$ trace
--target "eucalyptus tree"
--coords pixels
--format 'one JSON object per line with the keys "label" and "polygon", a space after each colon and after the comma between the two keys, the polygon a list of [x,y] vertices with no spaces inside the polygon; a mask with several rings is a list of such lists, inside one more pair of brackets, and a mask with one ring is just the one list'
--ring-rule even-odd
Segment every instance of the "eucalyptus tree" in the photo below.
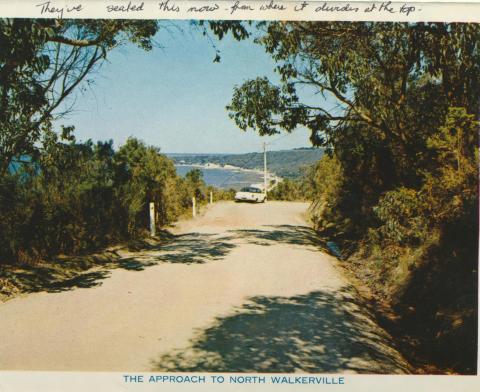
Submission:
{"label": "eucalyptus tree", "polygon": [[[338,153],[369,155],[378,161],[374,163],[387,187],[393,183],[415,184],[418,180],[418,171],[427,164],[426,141],[444,121],[449,107],[464,107],[468,113],[478,115],[480,87],[480,26],[471,24],[415,23],[271,22],[260,22],[253,31],[257,43],[263,46],[276,62],[281,82],[277,86],[265,77],[249,80],[236,87],[228,109],[231,117],[241,129],[253,128],[261,135],[269,135],[283,131],[290,132],[301,125],[311,130],[311,143],[335,148]],[[233,27],[230,22],[220,30],[219,37],[232,29],[248,31],[248,26],[239,22]],[[306,99],[306,92],[314,96]]]}
{"label": "eucalyptus tree", "polygon": [[[280,81],[277,85],[267,78],[248,80],[236,87],[228,109],[231,117],[242,130],[255,129],[261,136],[294,131],[298,126],[310,129],[312,143],[329,147],[332,156],[324,157],[316,167],[313,181],[316,192],[311,214],[317,229],[340,244],[344,255],[356,254],[355,272],[380,296],[390,300],[405,317],[406,334],[415,339],[431,361],[464,373],[474,373],[476,368],[478,249],[478,142],[480,95],[480,24],[417,23],[261,22],[253,30],[240,22],[219,27],[222,35],[234,28],[250,32],[276,62]],[[448,322],[456,316],[458,327]]]}
{"label": "eucalyptus tree", "polygon": [[154,21],[122,20],[60,20],[38,19],[0,19],[0,175],[5,173],[13,159],[27,155],[31,158],[35,158],[38,146],[42,138],[52,127],[52,120],[69,109],[73,103],[66,100],[76,89],[83,88],[91,82],[88,78],[107,56],[111,50],[127,42],[131,42],[146,50],[152,49],[152,38],[158,30],[158,23]]}

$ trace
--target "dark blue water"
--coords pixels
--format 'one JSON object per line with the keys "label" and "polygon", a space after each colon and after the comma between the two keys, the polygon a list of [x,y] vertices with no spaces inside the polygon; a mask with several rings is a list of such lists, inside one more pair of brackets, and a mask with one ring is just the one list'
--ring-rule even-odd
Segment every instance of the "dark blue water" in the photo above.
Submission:
{"label": "dark blue water", "polygon": [[[211,185],[219,188],[240,190],[240,188],[254,184],[258,184],[263,183],[263,175],[255,172],[246,172],[244,171],[226,168],[208,168],[196,166],[184,165],[176,166],[176,170],[179,175],[184,176],[189,171],[195,168],[202,170],[204,180],[207,185]],[[9,167],[11,173],[17,172],[21,168],[21,164],[16,162],[12,162]]]}
{"label": "dark blue water", "polygon": [[211,185],[220,188],[228,189],[232,188],[237,190],[245,186],[258,183],[263,183],[263,178],[262,174],[253,172],[246,172],[237,170],[221,168],[209,168],[185,165],[176,166],[177,173],[182,176],[192,169],[197,168],[202,171],[204,180],[207,185]]}

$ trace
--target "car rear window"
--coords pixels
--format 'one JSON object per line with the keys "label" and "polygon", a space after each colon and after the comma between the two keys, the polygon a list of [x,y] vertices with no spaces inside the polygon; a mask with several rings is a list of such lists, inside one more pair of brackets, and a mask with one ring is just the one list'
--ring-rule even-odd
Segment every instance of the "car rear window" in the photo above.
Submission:
{"label": "car rear window", "polygon": [[242,188],[241,191],[244,192],[257,193],[261,193],[261,190],[259,188],[249,187],[244,187],[246,188]]}

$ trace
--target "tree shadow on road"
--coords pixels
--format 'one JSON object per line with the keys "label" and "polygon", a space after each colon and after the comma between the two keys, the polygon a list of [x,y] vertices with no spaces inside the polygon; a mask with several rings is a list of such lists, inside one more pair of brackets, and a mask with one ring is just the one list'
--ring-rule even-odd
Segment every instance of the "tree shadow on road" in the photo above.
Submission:
{"label": "tree shadow on road", "polygon": [[56,293],[81,288],[89,288],[101,285],[101,281],[110,276],[110,271],[104,267],[118,260],[119,256],[114,252],[109,251],[102,254],[96,254],[84,256],[63,257],[59,257],[49,262],[37,263],[33,265],[27,264],[20,265],[4,266],[0,271],[0,295],[8,297],[14,294],[41,292],[47,292]]}
{"label": "tree shadow on road", "polygon": [[232,315],[216,319],[214,325],[203,331],[192,341],[189,347],[177,350],[162,356],[153,362],[153,371],[220,372],[299,372],[332,373],[351,372],[375,374],[409,373],[409,367],[392,348],[393,343],[384,331],[375,326],[370,317],[363,312],[351,288],[335,293],[319,291],[292,297],[255,297]]}
{"label": "tree shadow on road", "polygon": [[212,234],[193,233],[179,235],[169,244],[160,246],[161,253],[154,258],[159,262],[190,264],[203,264],[212,261],[217,261],[223,259],[236,245],[231,242],[232,237],[218,237]]}
{"label": "tree shadow on road", "polygon": [[245,240],[249,243],[258,245],[267,246],[273,245],[277,243],[292,245],[313,247],[322,251],[329,252],[329,249],[326,243],[315,231],[315,230],[307,226],[293,225],[265,225],[265,230],[251,229],[247,229],[233,230],[229,231],[232,235]]}
{"label": "tree shadow on road", "polygon": [[163,237],[160,241],[137,244],[134,250],[140,253],[136,254],[134,252],[128,262],[118,266],[126,269],[139,270],[152,265],[156,265],[160,263],[202,264],[223,259],[236,245],[231,242],[234,236],[227,236],[219,237],[214,234],[209,234],[193,232],[191,233],[176,235],[171,234],[167,237]]}
{"label": "tree shadow on road", "polygon": [[64,271],[62,272],[55,268],[41,267],[23,267],[22,269],[13,273],[9,274],[11,278],[8,283],[15,286],[16,291],[20,293],[46,292],[55,293],[71,290],[78,288],[88,288],[101,285],[101,281],[111,275],[108,270],[99,270],[87,272],[74,272]]}
{"label": "tree shadow on road", "polygon": [[209,234],[194,233],[179,235],[163,234],[155,240],[145,241],[137,241],[134,247],[129,247],[136,250],[127,256],[123,256],[117,251],[107,251],[102,254],[98,254],[82,256],[60,257],[49,262],[39,263],[35,265],[20,265],[5,267],[0,270],[0,296],[13,293],[54,292],[59,292],[82,288],[96,287],[102,284],[102,280],[109,277],[112,269],[121,269],[139,272],[161,263],[201,264],[224,258],[236,245],[230,242],[230,237],[219,238]]}

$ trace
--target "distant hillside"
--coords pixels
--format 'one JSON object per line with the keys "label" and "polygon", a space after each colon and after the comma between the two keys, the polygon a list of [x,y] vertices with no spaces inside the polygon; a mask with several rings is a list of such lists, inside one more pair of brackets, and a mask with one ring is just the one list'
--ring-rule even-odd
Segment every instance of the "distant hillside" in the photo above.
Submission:
{"label": "distant hillside", "polygon": [[[302,172],[302,168],[310,166],[316,163],[322,156],[324,152],[323,149],[315,148],[302,148],[293,150],[271,151],[267,151],[267,158],[268,170],[283,178],[295,178],[301,176]],[[213,163],[221,165],[230,165],[248,169],[263,169],[263,153],[248,153],[244,154],[165,154],[176,163],[193,164],[200,164]]]}

